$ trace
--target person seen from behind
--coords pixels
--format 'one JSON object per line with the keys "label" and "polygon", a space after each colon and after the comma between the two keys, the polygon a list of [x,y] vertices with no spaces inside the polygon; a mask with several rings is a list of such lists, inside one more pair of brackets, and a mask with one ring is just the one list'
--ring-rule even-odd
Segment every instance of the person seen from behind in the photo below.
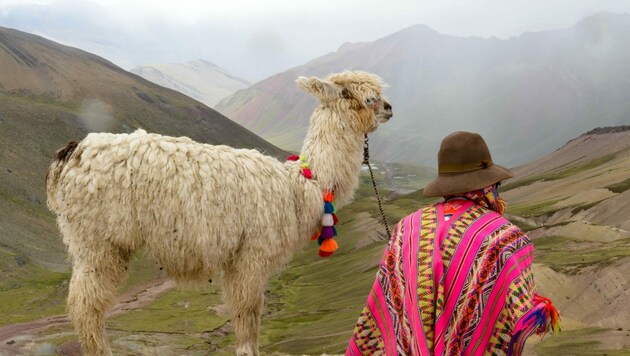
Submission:
{"label": "person seen from behind", "polygon": [[379,267],[376,279],[347,348],[346,355],[521,355],[526,339],[533,334],[543,335],[551,331],[559,332],[559,314],[550,300],[537,294],[532,271],[533,246],[529,238],[517,227],[504,217],[505,203],[499,196],[497,189],[501,181],[513,176],[509,170],[493,163],[488,147],[480,134],[460,131],[449,135],[442,141],[438,156],[438,176],[425,187],[424,195],[430,197],[444,197],[443,201],[420,209],[404,218],[395,227]]}

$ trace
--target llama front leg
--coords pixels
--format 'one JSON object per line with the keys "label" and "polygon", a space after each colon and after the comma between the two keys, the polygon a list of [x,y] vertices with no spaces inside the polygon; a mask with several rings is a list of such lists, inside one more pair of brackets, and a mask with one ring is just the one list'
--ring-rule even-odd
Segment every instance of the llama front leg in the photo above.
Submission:
{"label": "llama front leg", "polygon": [[73,271],[69,287],[68,302],[68,314],[79,337],[84,353],[91,356],[99,356],[112,354],[105,332],[104,321],[104,315],[110,307],[116,295],[116,291],[126,274],[128,259],[128,254],[117,251],[101,251],[101,255],[94,254],[89,258],[74,256]]}
{"label": "llama front leg", "polygon": [[231,309],[233,316],[233,323],[237,341],[236,356],[255,356],[259,355],[258,346],[258,341],[260,321],[264,297],[264,289],[267,279],[252,272],[248,274],[241,269],[237,274],[225,273],[223,280],[223,295],[224,301]]}

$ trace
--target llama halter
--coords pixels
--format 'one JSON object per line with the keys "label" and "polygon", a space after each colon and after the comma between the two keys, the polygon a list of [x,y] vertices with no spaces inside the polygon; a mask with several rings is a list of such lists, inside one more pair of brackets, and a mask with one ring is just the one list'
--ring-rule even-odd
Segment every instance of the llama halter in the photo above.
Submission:
{"label": "llama halter", "polygon": [[[329,190],[324,190],[323,193],[324,207],[321,228],[316,231],[311,238],[311,240],[317,240],[318,244],[320,247],[318,254],[321,257],[329,257],[338,249],[338,245],[334,238],[337,234],[335,226],[338,222],[338,219],[335,213],[334,200],[334,193]],[[300,155],[301,156],[289,156],[286,160],[295,161],[299,161],[301,170],[304,177],[311,180],[313,177],[309,165],[304,156]]]}

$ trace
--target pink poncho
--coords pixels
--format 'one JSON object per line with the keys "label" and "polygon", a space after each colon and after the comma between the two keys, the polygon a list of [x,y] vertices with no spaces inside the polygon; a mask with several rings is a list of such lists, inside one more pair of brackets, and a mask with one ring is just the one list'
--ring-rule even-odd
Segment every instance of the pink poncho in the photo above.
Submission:
{"label": "pink poncho", "polygon": [[346,351],[347,355],[481,355],[520,354],[525,341],[532,333],[544,334],[551,329],[558,330],[558,313],[549,300],[536,294],[531,268],[533,248],[529,238],[517,227],[495,212],[469,200],[455,199],[424,208],[408,216],[399,222],[386,249],[374,284]]}

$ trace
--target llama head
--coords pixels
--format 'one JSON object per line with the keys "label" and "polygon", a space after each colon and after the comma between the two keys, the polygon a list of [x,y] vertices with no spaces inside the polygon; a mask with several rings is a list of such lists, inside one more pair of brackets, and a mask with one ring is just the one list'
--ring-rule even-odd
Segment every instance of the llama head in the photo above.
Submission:
{"label": "llama head", "polygon": [[382,95],[383,81],[376,75],[360,71],[346,71],[341,73],[333,74],[325,79],[320,79],[316,77],[300,77],[295,81],[304,91],[317,97],[321,106],[338,111],[340,120],[346,119],[350,121],[343,122],[363,134],[374,131],[380,123],[388,121],[392,116],[392,106]]}

